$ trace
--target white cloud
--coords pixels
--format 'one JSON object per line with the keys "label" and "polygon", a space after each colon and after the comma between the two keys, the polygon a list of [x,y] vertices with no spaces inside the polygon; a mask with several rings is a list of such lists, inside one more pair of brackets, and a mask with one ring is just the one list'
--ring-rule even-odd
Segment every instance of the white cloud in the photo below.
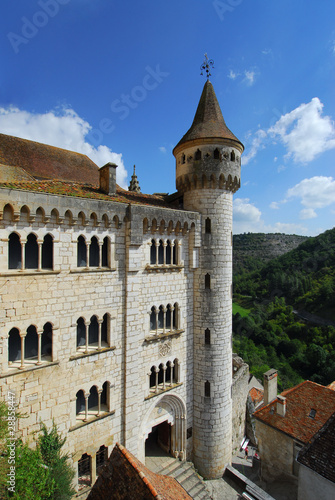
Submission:
{"label": "white cloud", "polygon": [[0,129],[1,133],[15,136],[39,142],[85,154],[100,167],[109,162],[113,162],[118,165],[117,172],[117,180],[118,184],[125,188],[127,187],[127,173],[122,158],[122,154],[113,152],[109,147],[102,145],[95,147],[86,141],[86,137],[92,128],[89,123],[82,118],[73,110],[69,108],[65,108],[58,110],[52,110],[43,114],[38,114],[12,107],[7,108],[0,108]]}
{"label": "white cloud", "polygon": [[270,207],[272,209],[279,209],[279,205],[278,202],[271,202]]}
{"label": "white cloud", "polygon": [[252,204],[248,198],[243,199],[239,198],[234,199],[233,212],[233,217],[234,233],[239,234],[245,232],[260,232],[263,224],[261,220],[261,211],[256,207]]}
{"label": "white cloud", "polygon": [[228,75],[227,75],[229,79],[235,80],[238,75],[239,77],[239,73],[235,72],[231,69],[230,70]]}
{"label": "white cloud", "polygon": [[160,149],[158,150],[160,150],[164,155],[167,151],[166,147],[162,146],[158,148]]}
{"label": "white cloud", "polygon": [[244,81],[248,84],[246,85],[252,86],[255,80],[255,75],[256,75],[255,71],[249,70],[251,71],[246,70],[244,73],[245,77]]}
{"label": "white cloud", "polygon": [[267,135],[267,134],[264,130],[260,129],[255,133],[255,134],[251,142],[251,145],[247,148],[247,152],[246,154],[242,156],[242,164],[245,165],[253,158],[255,157],[259,149],[264,149],[264,142]]}
{"label": "white cloud", "polygon": [[286,196],[288,198],[300,198],[301,204],[306,207],[311,209],[322,208],[330,205],[335,202],[335,181],[332,177],[316,176],[309,179],[305,179],[288,190]]}
{"label": "white cloud", "polygon": [[268,131],[274,137],[279,136],[283,143],[287,149],[287,158],[292,157],[294,161],[304,163],[312,161],[316,156],[325,151],[335,147],[335,130],[333,122],[329,116],[322,116],[323,103],[316,96],[307,104],[303,103],[292,111],[282,116]]}
{"label": "white cloud", "polygon": [[306,208],[301,210],[299,215],[302,220],[310,219],[318,217],[317,216],[317,215],[314,210],[315,209],[310,208]]}

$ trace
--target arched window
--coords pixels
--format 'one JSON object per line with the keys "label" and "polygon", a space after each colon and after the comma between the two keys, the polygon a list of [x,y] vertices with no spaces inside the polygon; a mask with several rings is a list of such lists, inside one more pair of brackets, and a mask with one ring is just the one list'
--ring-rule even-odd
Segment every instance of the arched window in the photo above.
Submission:
{"label": "arched window", "polygon": [[77,243],[77,267],[87,267],[87,251],[85,239],[81,234],[78,238]]}
{"label": "arched window", "polygon": [[110,386],[109,382],[105,381],[102,387],[102,392],[100,398],[100,407],[102,411],[109,411],[109,407],[108,403],[109,399],[109,394]]}
{"label": "arched window", "polygon": [[169,240],[167,240],[166,253],[166,264],[169,265],[173,262],[171,262],[172,252],[172,248],[171,241]]}
{"label": "arched window", "polygon": [[42,268],[45,269],[53,269],[53,239],[51,235],[47,233],[44,238],[42,245]]}
{"label": "arched window", "polygon": [[205,276],[205,289],[210,289],[210,275],[207,273]]}
{"label": "arched window", "polygon": [[150,372],[150,380],[149,385],[150,383],[150,388],[155,387],[156,387],[156,367],[154,366],[152,366]]}
{"label": "arched window", "polygon": [[92,267],[98,267],[99,265],[99,247],[98,240],[94,235],[91,239],[91,241],[89,249],[89,266]]}
{"label": "arched window", "polygon": [[205,232],[206,234],[210,234],[211,232],[211,220],[210,218],[206,218],[205,221]]}
{"label": "arched window", "polygon": [[156,247],[155,240],[153,239],[151,240],[150,253],[150,263],[151,265],[155,265],[156,263]]}
{"label": "arched window", "polygon": [[103,321],[101,327],[101,340],[102,344],[109,345],[110,343],[110,339],[109,341],[110,335],[110,330],[109,332],[110,326],[110,317],[108,313],[105,313],[103,317]]}
{"label": "arched window", "polygon": [[177,265],[179,262],[178,247],[178,243],[176,239],[173,246],[172,259],[172,261],[173,265]]}
{"label": "arched window", "polygon": [[214,151],[214,159],[220,159],[220,153],[218,148],[217,147]]}
{"label": "arched window", "polygon": [[51,362],[52,358],[52,324],[48,322],[44,325],[43,330],[41,341],[41,356],[44,357],[49,357]]}
{"label": "arched window", "polygon": [[28,234],[27,240],[25,246],[25,268],[28,269],[37,269],[38,267],[38,245],[36,235],[32,234]]}
{"label": "arched window", "polygon": [[150,318],[150,330],[152,331],[157,329],[156,311],[156,309],[154,305],[151,309]]}
{"label": "arched window", "polygon": [[96,454],[96,472],[97,476],[101,473],[104,466],[108,459],[108,448],[102,444]]}
{"label": "arched window", "polygon": [[195,153],[194,159],[197,160],[201,160],[201,151],[198,149]]}
{"label": "arched window", "polygon": [[30,325],[27,330],[27,333],[25,339],[25,349],[24,358],[26,359],[30,359],[37,358],[38,354],[38,337],[37,333],[36,328],[34,325]]}
{"label": "arched window", "polygon": [[163,329],[164,327],[164,307],[161,305],[160,304],[158,315],[158,329]]}
{"label": "arched window", "polygon": [[162,364],[159,365],[158,381],[158,385],[163,384],[164,372],[164,365]]}
{"label": "arched window", "polygon": [[77,347],[84,346],[86,343],[86,327],[84,318],[80,317],[77,321]]}
{"label": "arched window", "polygon": [[159,241],[158,254],[158,264],[161,265],[164,263],[164,248],[163,241],[161,240]]}
{"label": "arched window", "polygon": [[172,312],[173,308],[170,303],[169,305],[168,303],[166,313],[166,329],[171,330],[172,322]]}
{"label": "arched window", "polygon": [[109,267],[110,265],[110,241],[108,237],[106,236],[103,241],[102,250],[102,266],[105,267]]}
{"label": "arched window", "polygon": [[82,456],[78,462],[78,489],[80,490],[86,487],[91,485],[92,481],[91,470],[91,456],[85,453]]}
{"label": "arched window", "polygon": [[85,414],[85,398],[83,390],[79,390],[76,395],[76,415],[83,414]]}
{"label": "arched window", "polygon": [[205,397],[210,397],[211,395],[210,382],[207,380],[205,383],[205,387],[204,385],[205,391]]}
{"label": "arched window", "polygon": [[21,269],[22,267],[21,252],[21,247],[20,238],[17,233],[12,233],[9,235],[8,252],[8,265],[9,269]]}
{"label": "arched window", "polygon": [[19,361],[21,358],[21,339],[18,328],[12,328],[9,333],[8,344],[8,361],[10,362]]}
{"label": "arched window", "polygon": [[210,345],[211,343],[210,330],[207,328],[205,331],[205,345]]}
{"label": "arched window", "polygon": [[96,386],[92,386],[90,389],[90,391],[88,399],[88,409],[98,408],[98,401],[99,397],[98,396],[98,391]]}
{"label": "arched window", "polygon": [[230,160],[234,162],[235,160],[235,153],[233,150],[231,151]]}
{"label": "arched window", "polygon": [[179,307],[178,303],[176,303],[174,304],[173,313],[173,329],[178,330],[179,328]]}
{"label": "arched window", "polygon": [[99,336],[99,326],[98,321],[96,316],[92,316],[90,320],[89,330],[88,333],[89,337],[88,341],[90,345],[99,343],[98,342]]}

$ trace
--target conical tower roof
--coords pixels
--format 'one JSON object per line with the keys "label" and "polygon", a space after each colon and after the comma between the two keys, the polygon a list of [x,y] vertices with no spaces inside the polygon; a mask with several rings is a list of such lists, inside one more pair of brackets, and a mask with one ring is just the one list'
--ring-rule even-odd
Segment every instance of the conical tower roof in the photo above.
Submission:
{"label": "conical tower roof", "polygon": [[243,145],[229,129],[226,124],[223,116],[211,82],[207,80],[204,86],[192,125],[188,131],[179,142],[174,149],[174,151],[181,145],[187,142],[202,139],[229,139],[239,144],[239,148],[244,149]]}

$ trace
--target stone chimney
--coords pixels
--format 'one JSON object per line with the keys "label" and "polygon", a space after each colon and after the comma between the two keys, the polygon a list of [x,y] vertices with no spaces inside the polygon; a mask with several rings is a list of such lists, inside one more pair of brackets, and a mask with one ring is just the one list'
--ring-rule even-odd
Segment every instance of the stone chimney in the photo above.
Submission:
{"label": "stone chimney", "polygon": [[100,189],[103,193],[110,195],[116,194],[116,171],[117,165],[113,163],[109,162],[99,169]]}
{"label": "stone chimney", "polygon": [[286,398],[282,396],[278,395],[277,398],[277,414],[283,417],[285,417],[286,413]]}
{"label": "stone chimney", "polygon": [[271,402],[277,399],[277,370],[273,369],[271,369],[266,372],[265,372],[263,376],[264,392],[264,404],[266,405]]}

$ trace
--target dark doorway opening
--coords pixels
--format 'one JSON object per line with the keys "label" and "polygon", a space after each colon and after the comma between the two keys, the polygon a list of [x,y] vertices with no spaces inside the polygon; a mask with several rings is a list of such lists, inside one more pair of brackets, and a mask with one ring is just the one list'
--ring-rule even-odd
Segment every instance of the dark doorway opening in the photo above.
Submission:
{"label": "dark doorway opening", "polygon": [[147,439],[145,445],[145,452],[146,456],[159,456],[171,453],[171,425],[166,421],[152,428],[152,430]]}

